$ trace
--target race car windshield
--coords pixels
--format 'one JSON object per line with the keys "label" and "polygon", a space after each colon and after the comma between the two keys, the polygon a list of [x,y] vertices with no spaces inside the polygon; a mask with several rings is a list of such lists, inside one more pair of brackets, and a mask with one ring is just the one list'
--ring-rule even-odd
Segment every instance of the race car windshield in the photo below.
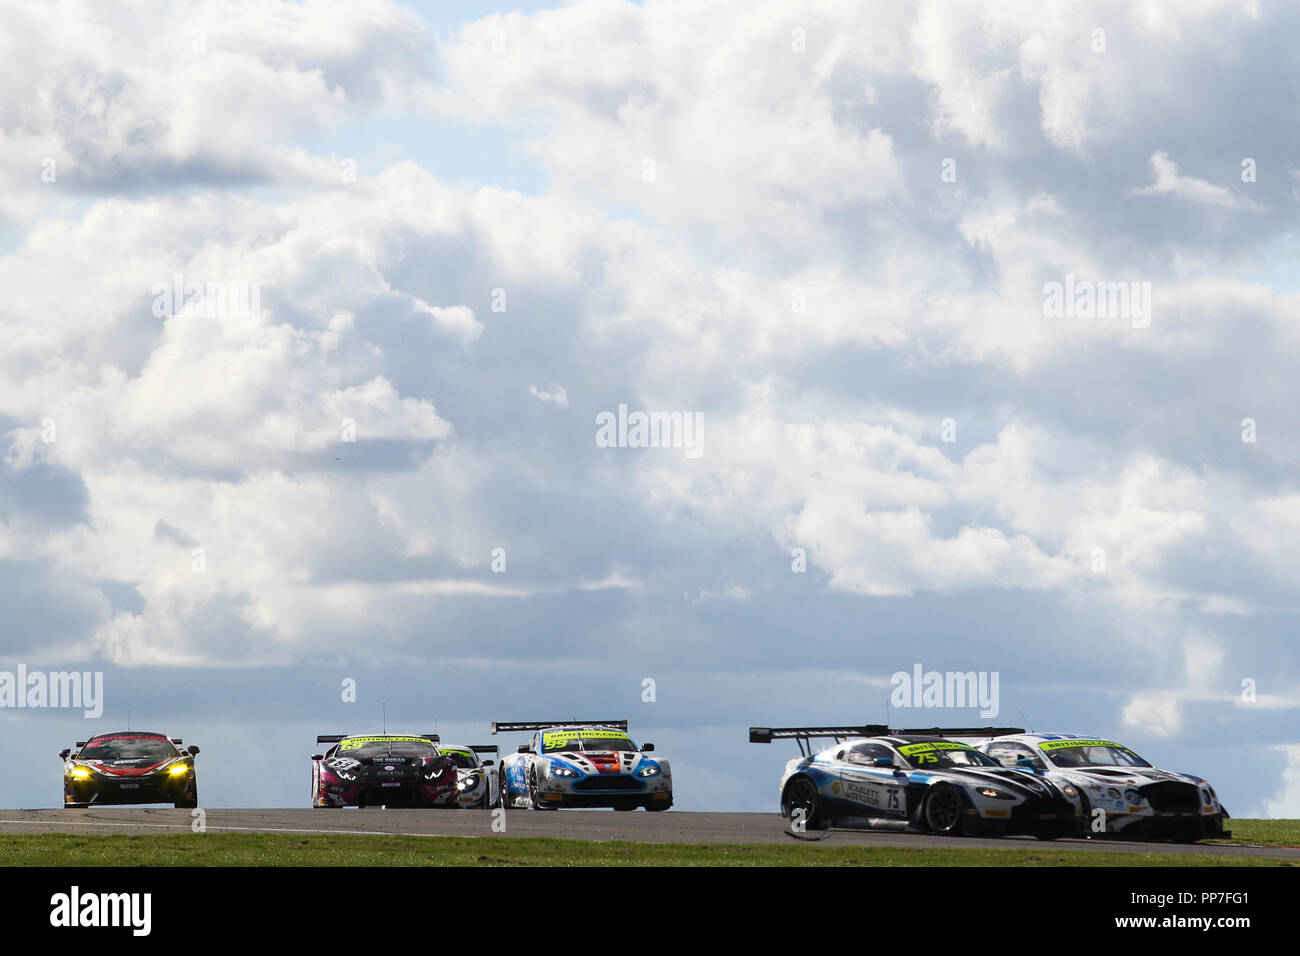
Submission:
{"label": "race car windshield", "polygon": [[101,761],[110,761],[134,759],[162,760],[177,756],[178,751],[167,739],[150,737],[123,737],[101,738],[90,741],[77,756],[81,759]]}
{"label": "race car windshield", "polygon": [[598,752],[603,751],[624,751],[637,752],[637,747],[626,735],[584,731],[580,733],[562,732],[543,734],[542,753],[556,753],[570,751]]}
{"label": "race car windshield", "polygon": [[1086,767],[1148,767],[1152,766],[1132,751],[1117,744],[1094,744],[1088,745],[1074,745],[1045,750],[1044,754],[1055,766],[1063,768]]}
{"label": "race car windshield", "polygon": [[473,756],[465,752],[450,750],[442,750],[441,754],[449,758],[458,769],[475,769],[477,764]]}
{"label": "race car windshield", "polygon": [[934,769],[948,767],[1000,767],[997,761],[978,751],[963,745],[944,742],[906,745],[898,747],[900,753],[911,767],[918,769]]}
{"label": "race car windshield", "polygon": [[345,740],[339,749],[339,755],[357,758],[419,757],[436,755],[438,752],[433,745],[425,741],[409,740],[373,740],[360,743],[350,747],[343,746],[351,742]]}

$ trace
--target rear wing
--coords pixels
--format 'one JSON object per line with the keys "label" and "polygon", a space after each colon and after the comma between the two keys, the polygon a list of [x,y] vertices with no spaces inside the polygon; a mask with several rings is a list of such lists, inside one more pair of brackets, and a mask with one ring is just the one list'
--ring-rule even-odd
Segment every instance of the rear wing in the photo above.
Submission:
{"label": "rear wing", "polygon": [[494,735],[500,733],[535,732],[560,727],[606,727],[626,732],[628,724],[627,719],[621,720],[595,721],[561,720],[538,722],[492,722],[490,732]]}
{"label": "rear wing", "polygon": [[476,754],[490,753],[498,756],[500,749],[498,745],[470,745],[469,749]]}
{"label": "rear wing", "polygon": [[777,739],[794,739],[798,745],[801,755],[811,756],[811,740],[819,737],[832,738],[837,742],[845,738],[881,736],[890,733],[887,725],[865,725],[861,726],[831,726],[774,728],[770,727],[749,727],[749,743],[769,743]]}
{"label": "rear wing", "polygon": [[[332,735],[317,735],[317,744],[330,743],[337,743],[352,736],[357,736],[350,734],[336,734]],[[439,735],[435,733],[428,734],[412,735],[421,737],[428,740],[433,743],[438,743],[440,739]]]}
{"label": "rear wing", "polygon": [[179,746],[183,744],[182,738],[170,738],[170,742],[174,745]]}
{"label": "rear wing", "polygon": [[1009,727],[994,727],[989,726],[981,728],[947,728],[939,727],[896,730],[890,732],[894,735],[924,735],[948,738],[959,737],[989,738],[1008,735],[1017,735],[1026,733],[1025,728]]}

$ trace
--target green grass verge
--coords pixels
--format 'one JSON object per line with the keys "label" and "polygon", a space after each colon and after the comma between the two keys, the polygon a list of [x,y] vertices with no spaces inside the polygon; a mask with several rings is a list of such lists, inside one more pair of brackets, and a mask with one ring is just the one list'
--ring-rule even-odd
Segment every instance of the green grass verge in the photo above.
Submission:
{"label": "green grass verge", "polygon": [[1230,819],[1227,823],[1227,827],[1233,834],[1231,841],[1216,841],[1216,842],[1239,843],[1273,846],[1300,847],[1300,819]]}
{"label": "green grass verge", "polygon": [[794,866],[811,865],[854,866],[1197,866],[1291,865],[1290,861],[1240,856],[1161,853],[1157,847],[1149,853],[1062,850],[1046,844],[1024,849],[853,847],[803,843],[760,845],[645,844],[626,842],[593,842],[555,839],[485,837],[481,838],[330,835],[240,834],[92,835],[44,834],[0,835],[0,858],[9,866],[386,866]]}

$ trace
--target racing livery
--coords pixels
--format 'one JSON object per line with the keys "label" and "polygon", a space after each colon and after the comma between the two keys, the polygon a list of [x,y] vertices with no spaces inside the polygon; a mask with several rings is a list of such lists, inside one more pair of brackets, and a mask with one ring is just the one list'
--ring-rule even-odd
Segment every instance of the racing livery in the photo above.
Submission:
{"label": "racing livery", "polygon": [[148,732],[123,731],[97,735],[86,741],[78,741],[74,749],[63,749],[59,754],[64,762],[64,806],[70,808],[119,804],[171,803],[176,807],[197,808],[197,789],[194,758],[200,752],[197,746],[184,747],[181,739]]}
{"label": "racing livery", "polygon": [[[460,807],[485,809],[497,806],[499,802],[500,792],[495,764],[500,749],[495,745],[449,745],[438,742],[438,751],[454,762],[458,775],[457,802]],[[493,760],[481,760],[478,754],[494,754]]]}
{"label": "racing livery", "polygon": [[[874,827],[952,835],[1032,835],[1046,840],[1079,833],[1082,809],[1077,788],[1069,784],[1060,785],[1026,770],[1007,768],[969,745],[947,739],[940,727],[930,731],[890,730],[882,724],[856,727],[750,728],[750,743],[769,743],[775,739],[796,739],[801,756],[788,762],[779,784],[781,815],[802,821],[807,828],[820,829],[836,821],[853,819]],[[816,738],[832,738],[835,744],[814,752],[812,742]],[[1017,730],[987,728],[986,736]]]}
{"label": "racing livery", "polygon": [[[1097,835],[1165,839],[1183,842],[1232,836],[1223,826],[1229,816],[1211,785],[1202,778],[1155,768],[1129,748],[1107,739],[1074,735],[1020,733],[993,737],[977,747],[1004,766],[1027,769],[1060,786],[1072,785],[1080,791],[1087,825],[1084,831]],[[1104,810],[1104,830],[1092,824],[1096,809]]]}
{"label": "racing livery", "polygon": [[554,809],[561,807],[606,807],[625,811],[643,807],[647,810],[666,810],[673,804],[670,762],[653,757],[653,743],[638,747],[627,734],[627,720],[616,721],[530,722],[493,722],[492,733],[532,732],[531,740],[500,761],[501,806],[508,808]]}
{"label": "racing livery", "polygon": [[457,768],[453,760],[441,754],[436,746],[438,735],[408,736],[382,734],[373,736],[323,735],[317,737],[317,744],[333,744],[325,752],[312,755],[312,807],[416,807],[459,806]]}

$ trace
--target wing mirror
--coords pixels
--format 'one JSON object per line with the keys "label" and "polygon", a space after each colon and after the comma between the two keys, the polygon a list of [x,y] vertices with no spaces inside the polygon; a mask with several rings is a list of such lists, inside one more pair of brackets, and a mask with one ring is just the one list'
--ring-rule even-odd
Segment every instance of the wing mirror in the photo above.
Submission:
{"label": "wing mirror", "polygon": [[494,760],[486,760],[482,762],[481,766],[486,767],[490,767],[494,765]]}
{"label": "wing mirror", "polygon": [[63,759],[66,760],[71,753],[70,749],[65,748],[59,752],[59,756]]}
{"label": "wing mirror", "polygon": [[196,745],[190,745],[188,748],[190,755],[196,755],[200,752],[200,748]]}
{"label": "wing mirror", "polygon": [[324,759],[324,754],[313,754],[310,759],[314,761],[320,761]]}
{"label": "wing mirror", "polygon": [[528,753],[529,749],[528,745],[522,744],[517,746],[516,753]]}
{"label": "wing mirror", "polygon": [[642,748],[642,752],[647,753],[653,752],[655,748],[653,743],[647,743],[649,742],[643,744]]}

